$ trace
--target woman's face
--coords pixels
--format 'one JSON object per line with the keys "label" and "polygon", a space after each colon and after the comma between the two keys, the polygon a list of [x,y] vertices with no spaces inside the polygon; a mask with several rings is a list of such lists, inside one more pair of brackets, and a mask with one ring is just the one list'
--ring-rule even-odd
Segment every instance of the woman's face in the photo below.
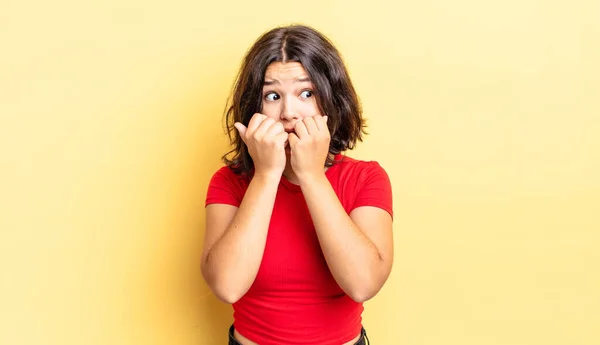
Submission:
{"label": "woman's face", "polygon": [[319,114],[314,88],[308,74],[300,62],[274,62],[267,67],[263,86],[262,101],[262,108],[261,113],[282,123],[287,132],[292,132],[296,121]]}

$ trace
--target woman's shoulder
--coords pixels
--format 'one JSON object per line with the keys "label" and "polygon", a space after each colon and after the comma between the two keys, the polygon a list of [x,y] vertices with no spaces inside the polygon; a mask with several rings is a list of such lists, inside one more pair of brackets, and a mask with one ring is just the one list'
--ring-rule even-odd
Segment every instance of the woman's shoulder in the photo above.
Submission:
{"label": "woman's shoulder", "polygon": [[220,167],[213,173],[213,177],[214,176],[235,177],[236,175],[234,170],[231,166],[227,165],[224,165]]}
{"label": "woman's shoulder", "polygon": [[236,173],[235,169],[226,165],[219,168],[212,176],[209,183],[206,196],[206,205],[216,203],[229,204],[235,206],[239,206],[247,188],[248,188],[249,182],[245,175]]}
{"label": "woman's shoulder", "polygon": [[337,166],[338,172],[345,175],[350,174],[356,176],[361,176],[375,174],[383,174],[387,175],[387,173],[380,163],[375,160],[367,160],[354,158],[344,155],[338,155],[334,161],[334,166]]}
{"label": "woman's shoulder", "polygon": [[210,184],[224,184],[222,183],[241,185],[246,185],[249,183],[249,179],[248,175],[241,172],[233,166],[227,165],[223,165],[214,172],[211,178]]}
{"label": "woman's shoulder", "polygon": [[346,157],[339,164],[338,176],[331,177],[340,192],[347,204],[348,213],[357,207],[366,206],[372,206],[380,208],[388,212],[393,218],[393,202],[391,181],[389,175],[379,162],[374,160],[363,160]]}

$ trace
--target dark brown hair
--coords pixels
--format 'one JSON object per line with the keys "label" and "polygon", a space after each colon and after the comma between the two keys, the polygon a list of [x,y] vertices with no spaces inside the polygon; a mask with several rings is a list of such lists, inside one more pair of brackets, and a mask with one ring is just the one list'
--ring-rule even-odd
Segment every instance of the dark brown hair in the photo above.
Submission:
{"label": "dark brown hair", "polygon": [[[223,156],[223,161],[238,174],[249,174],[254,166],[246,145],[243,142],[234,126],[235,121],[247,126],[252,116],[262,110],[262,93],[266,69],[272,62],[299,62],[307,72],[315,88],[317,103],[322,115],[327,115],[331,138],[329,152],[334,155],[353,148],[365,133],[365,122],[362,116],[362,109],[346,68],[340,54],[328,38],[311,27],[300,25],[293,25],[273,29],[260,36],[247,53],[243,61],[225,112],[225,126],[233,149]],[[328,158],[325,166],[332,166],[332,160]]]}

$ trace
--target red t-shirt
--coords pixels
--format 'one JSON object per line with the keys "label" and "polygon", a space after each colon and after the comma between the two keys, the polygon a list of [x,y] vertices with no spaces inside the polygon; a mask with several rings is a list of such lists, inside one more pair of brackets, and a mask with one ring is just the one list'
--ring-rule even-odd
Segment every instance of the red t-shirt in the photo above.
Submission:
{"label": "red t-shirt", "polygon": [[[354,301],[343,292],[330,273],[318,240],[309,211],[299,186],[282,177],[277,193],[261,264],[255,280],[247,293],[237,302],[233,304],[234,314],[234,326],[240,334],[261,345],[298,344],[338,345],[349,341],[360,333],[363,305]],[[359,206],[373,206],[381,208],[393,216],[391,184],[387,174],[377,162],[366,162],[338,155],[335,163],[325,173],[347,214]],[[235,174],[229,167],[223,167],[212,176],[207,192],[206,205],[216,203],[233,205],[239,207],[249,183],[248,179]]]}

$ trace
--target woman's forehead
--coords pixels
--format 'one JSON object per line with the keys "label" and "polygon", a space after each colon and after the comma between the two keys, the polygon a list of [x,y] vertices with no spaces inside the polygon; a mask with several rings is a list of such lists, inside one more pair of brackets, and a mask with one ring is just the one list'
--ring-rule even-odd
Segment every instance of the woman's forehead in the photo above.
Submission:
{"label": "woman's forehead", "polygon": [[310,77],[300,62],[288,62],[284,63],[280,62],[272,62],[267,68],[265,72],[265,81],[270,81],[281,82],[288,81],[286,82],[295,81],[309,81],[305,79]]}

